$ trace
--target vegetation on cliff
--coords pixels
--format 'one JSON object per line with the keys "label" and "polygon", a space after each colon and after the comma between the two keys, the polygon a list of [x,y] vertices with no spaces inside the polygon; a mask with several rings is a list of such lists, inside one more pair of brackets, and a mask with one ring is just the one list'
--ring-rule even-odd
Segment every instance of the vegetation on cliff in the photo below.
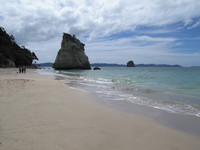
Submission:
{"label": "vegetation on cliff", "polygon": [[11,35],[7,34],[4,28],[0,27],[0,67],[10,67],[27,66],[31,66],[34,60],[39,60],[34,52],[32,52],[23,46],[20,47],[15,41],[15,39],[13,35]]}

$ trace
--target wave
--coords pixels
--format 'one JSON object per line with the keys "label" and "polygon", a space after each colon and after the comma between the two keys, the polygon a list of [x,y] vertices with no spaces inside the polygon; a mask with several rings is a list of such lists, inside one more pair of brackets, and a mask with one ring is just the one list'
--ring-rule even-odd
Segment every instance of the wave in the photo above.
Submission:
{"label": "wave", "polygon": [[[128,87],[124,88],[122,88],[116,83],[110,82],[110,80],[106,80],[98,79],[97,80],[93,79],[84,79],[83,78],[84,82],[80,83],[87,87],[87,89],[96,93],[97,93],[100,98],[105,100],[108,101],[128,101],[134,104],[147,106],[152,108],[164,110],[170,113],[175,113],[188,115],[192,115],[200,117],[200,109],[198,109],[199,104],[192,106],[192,105],[177,101],[169,101],[162,99],[159,100],[157,97],[157,99],[149,98],[142,95],[145,94],[154,94],[152,95],[159,94],[163,94],[161,90],[148,89],[132,88]],[[88,88],[89,85],[90,88]]]}
{"label": "wave", "polygon": [[[74,89],[76,89],[93,92],[101,98],[107,101],[128,101],[134,104],[140,105],[144,105],[152,108],[164,110],[171,113],[175,113],[188,115],[192,115],[200,117],[200,100],[198,96],[199,93],[195,91],[195,95],[189,91],[195,89],[196,87],[189,88],[191,87],[186,86],[186,88],[182,88],[180,84],[186,85],[186,83],[181,83],[181,81],[175,82],[176,80],[174,78],[170,77],[171,81],[167,76],[167,73],[171,76],[171,72],[165,72],[166,73],[156,74],[157,78],[153,77],[152,70],[148,78],[148,73],[145,78],[141,78],[143,72],[134,72],[134,74],[128,70],[129,72],[119,70],[118,73],[116,68],[113,73],[113,70],[106,69],[105,72],[101,72],[101,74],[96,74],[98,73],[92,71],[82,72],[70,72],[64,71],[60,72],[53,72],[55,73],[60,76],[60,75],[64,76],[67,80],[66,85]],[[184,91],[177,91],[178,90],[186,90]],[[138,75],[139,78],[137,78],[137,73]],[[145,73],[147,72],[145,69]]]}

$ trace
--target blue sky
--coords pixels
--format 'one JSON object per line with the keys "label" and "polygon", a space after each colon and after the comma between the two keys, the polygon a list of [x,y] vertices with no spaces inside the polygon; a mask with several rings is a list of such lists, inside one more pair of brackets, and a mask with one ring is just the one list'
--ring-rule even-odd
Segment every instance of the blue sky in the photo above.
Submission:
{"label": "blue sky", "polygon": [[[165,26],[154,26],[150,27],[146,26],[137,27],[134,31],[125,31],[108,36],[103,38],[95,43],[89,43],[88,46],[94,46],[98,45],[99,48],[88,47],[89,50],[98,49],[98,51],[91,51],[94,59],[98,60],[98,62],[106,62],[106,58],[107,59],[114,63],[116,59],[120,63],[125,63],[124,60],[130,59],[135,60],[136,63],[145,63],[168,64],[180,64],[184,66],[193,66],[200,65],[200,26],[192,27],[192,25],[199,21],[198,17],[195,22],[185,27],[182,22]],[[96,53],[96,57],[94,56]]]}
{"label": "blue sky", "polygon": [[99,62],[124,64],[131,59],[137,64],[143,63],[146,64],[152,63],[159,64],[178,64],[184,66],[200,66],[200,0],[125,0],[81,0],[77,1],[71,0],[10,0],[0,0],[0,26],[4,27],[9,34],[13,34],[18,44],[26,47],[35,52],[39,58],[39,62],[54,62],[55,58],[60,47],[63,32],[74,34],[85,44],[85,51],[88,56],[91,63],[95,63]]}

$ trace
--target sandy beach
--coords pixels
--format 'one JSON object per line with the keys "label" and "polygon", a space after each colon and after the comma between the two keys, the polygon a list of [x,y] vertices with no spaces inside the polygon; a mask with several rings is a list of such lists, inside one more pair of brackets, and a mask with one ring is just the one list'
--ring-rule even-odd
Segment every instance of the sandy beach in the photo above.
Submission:
{"label": "sandy beach", "polygon": [[61,80],[55,80],[53,76],[43,75],[38,73],[34,70],[28,69],[26,74],[21,74],[17,73],[18,69],[15,68],[11,69],[0,69],[0,150],[162,150],[200,150],[200,138],[198,135],[188,134],[159,124],[147,117],[133,113],[123,112],[119,110],[107,107],[98,103],[86,92],[75,90],[70,88]]}

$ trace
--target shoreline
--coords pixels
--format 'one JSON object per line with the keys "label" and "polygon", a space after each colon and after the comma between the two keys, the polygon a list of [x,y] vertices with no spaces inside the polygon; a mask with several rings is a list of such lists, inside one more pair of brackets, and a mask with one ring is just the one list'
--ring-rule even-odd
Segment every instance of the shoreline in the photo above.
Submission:
{"label": "shoreline", "polygon": [[[153,68],[147,70],[138,68],[133,70],[125,69],[120,73],[121,68],[102,68],[102,72],[98,73],[94,71],[77,71],[79,70],[71,71],[64,71],[46,70],[50,72],[57,74],[63,74],[62,79],[66,74],[67,81],[67,85],[71,87],[88,91],[96,93],[96,95],[100,95],[101,98],[109,100],[122,100],[129,101],[135,104],[149,106],[154,108],[159,109],[178,114],[191,115],[200,117],[200,105],[198,87],[198,79],[196,75],[194,75],[193,80],[187,79],[185,80],[181,79],[176,81],[174,74],[176,74],[176,70],[168,70],[166,74],[164,72],[166,71],[164,67],[158,70],[152,70]],[[181,69],[177,73],[179,75],[185,71]],[[187,73],[187,75],[185,74],[189,79],[190,74]],[[190,73],[192,74],[198,74],[198,70],[196,73]],[[162,84],[157,84],[162,81]],[[158,77],[156,80],[156,75]],[[194,86],[194,89],[191,87]]]}
{"label": "shoreline", "polygon": [[138,114],[125,112],[98,104],[89,93],[71,89],[64,84],[62,80],[55,80],[53,76],[41,75],[33,70],[27,69],[27,74],[16,74],[16,69],[0,69],[0,138],[0,149],[3,150],[9,149],[10,150],[19,149],[24,150],[35,149],[42,150],[46,149],[50,150],[61,149],[67,149],[98,150],[102,149],[109,150],[125,149],[130,150],[135,149],[142,150],[146,149],[153,150],[161,149],[165,150],[174,149],[187,149],[196,150],[200,148],[199,136],[185,133],[179,131],[159,124],[155,121],[147,117]]}
{"label": "shoreline", "polygon": [[151,119],[157,123],[163,126],[165,126],[179,131],[182,132],[198,136],[200,137],[200,127],[199,129],[200,123],[200,117],[197,116],[180,114],[168,112],[164,110],[151,107],[148,106],[135,104],[128,101],[125,101],[105,100],[102,101],[102,98],[101,100],[95,96],[93,96],[96,101],[101,104],[111,108],[116,109],[123,112],[136,114],[137,115],[143,116]]}
{"label": "shoreline", "polygon": [[[131,102],[127,100],[112,100],[104,99],[102,96],[95,92],[90,90],[89,93],[90,94],[92,99],[96,101],[98,103],[107,107],[118,110],[119,111],[141,115],[152,119],[161,125],[172,128],[179,131],[200,136],[200,127],[199,129],[200,123],[200,117],[198,116],[182,114],[177,113],[169,112],[165,110],[148,106],[136,104]],[[66,85],[72,89],[75,89],[81,91],[88,91],[75,86],[69,84],[69,81],[72,75],[70,74],[65,74],[45,72],[45,71],[42,73],[41,71],[40,73],[55,76],[54,77],[55,80],[62,80]]]}

